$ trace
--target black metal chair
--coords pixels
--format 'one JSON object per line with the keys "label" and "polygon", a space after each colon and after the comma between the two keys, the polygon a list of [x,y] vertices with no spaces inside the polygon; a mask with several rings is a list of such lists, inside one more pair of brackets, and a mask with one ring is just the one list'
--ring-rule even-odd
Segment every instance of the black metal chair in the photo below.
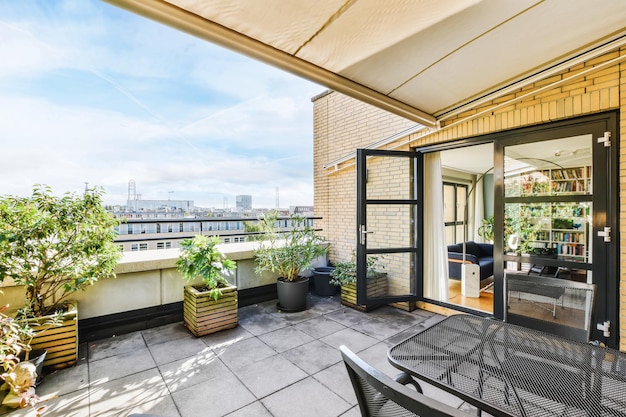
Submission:
{"label": "black metal chair", "polygon": [[[362,416],[367,417],[373,417],[377,416],[384,417],[406,416],[439,417],[469,417],[466,413],[422,394],[420,385],[406,373],[401,374],[394,380],[367,364],[345,346],[341,346],[340,350],[350,378],[355,391]],[[416,390],[408,388],[408,384],[413,385]]]}

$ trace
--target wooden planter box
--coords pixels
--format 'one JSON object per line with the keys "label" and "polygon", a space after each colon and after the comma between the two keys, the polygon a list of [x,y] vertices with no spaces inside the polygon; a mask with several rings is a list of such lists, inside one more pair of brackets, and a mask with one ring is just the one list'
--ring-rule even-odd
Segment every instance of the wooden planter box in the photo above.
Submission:
{"label": "wooden planter box", "polygon": [[222,294],[217,301],[210,297],[208,292],[200,292],[193,286],[186,286],[184,290],[184,322],[186,327],[196,336],[204,336],[219,331],[236,327],[238,324],[238,294],[236,286],[230,286],[222,289]]}
{"label": "wooden planter box", "polygon": [[45,322],[49,322],[50,318],[45,316],[40,318],[27,319],[29,326],[37,333],[30,343],[32,350],[45,349],[47,352],[45,360],[43,364],[44,369],[61,369],[73,366],[77,363],[78,353],[78,312],[76,303],[72,303],[68,311],[63,316],[63,320],[59,326],[51,326]]}
{"label": "wooden planter box", "polygon": [[[388,288],[387,273],[371,273],[367,279],[367,292],[369,297],[382,297],[388,295]],[[379,304],[371,305],[361,305],[356,303],[356,283],[349,284],[341,286],[341,296],[342,304],[356,309],[362,311],[369,311],[379,306]]]}

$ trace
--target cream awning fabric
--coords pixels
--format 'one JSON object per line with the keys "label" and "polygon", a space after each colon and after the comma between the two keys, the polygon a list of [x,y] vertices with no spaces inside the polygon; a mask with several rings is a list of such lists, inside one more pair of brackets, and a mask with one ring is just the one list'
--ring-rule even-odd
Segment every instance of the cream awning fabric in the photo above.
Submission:
{"label": "cream awning fabric", "polygon": [[427,126],[435,126],[438,120],[494,94],[502,93],[506,88],[538,76],[545,76],[552,70],[626,44],[626,0],[276,0],[106,0],[119,6],[268,63]]}

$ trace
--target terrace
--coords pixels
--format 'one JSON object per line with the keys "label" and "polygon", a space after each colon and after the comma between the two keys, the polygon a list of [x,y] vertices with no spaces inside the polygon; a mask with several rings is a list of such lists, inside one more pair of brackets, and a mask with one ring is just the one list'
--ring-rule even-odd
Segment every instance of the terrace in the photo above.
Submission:
{"label": "terrace", "polygon": [[[394,343],[442,319],[440,315],[420,310],[411,313],[387,306],[365,313],[341,305],[338,297],[320,297],[310,294],[307,311],[286,314],[277,310],[275,300],[240,308],[238,328],[198,338],[194,337],[180,322],[81,344],[79,365],[47,376],[38,389],[38,394],[56,396],[47,402],[46,416],[124,416],[134,413],[150,413],[161,416],[335,416],[360,416],[354,393],[337,348],[345,344],[374,366],[390,375],[398,373],[387,361],[387,349]],[[459,407],[469,409],[468,405],[433,388],[425,387],[425,393]],[[35,415],[31,409],[10,411],[9,416]]]}

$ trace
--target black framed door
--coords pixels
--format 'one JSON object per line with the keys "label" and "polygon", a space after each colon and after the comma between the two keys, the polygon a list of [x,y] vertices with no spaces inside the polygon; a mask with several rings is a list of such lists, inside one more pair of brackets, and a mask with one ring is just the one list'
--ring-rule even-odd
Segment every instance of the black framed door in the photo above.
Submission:
{"label": "black framed door", "polygon": [[[422,269],[421,258],[421,229],[422,205],[420,201],[421,187],[422,154],[418,152],[408,152],[359,149],[357,155],[357,304],[371,305],[418,300],[422,297],[421,274]],[[387,275],[385,288],[371,284],[372,268]]]}
{"label": "black framed door", "polygon": [[[522,266],[522,271],[538,278],[549,277],[592,283],[597,286],[593,320],[590,324],[592,340],[600,340],[612,347],[617,347],[618,321],[618,267],[617,216],[618,212],[616,184],[618,180],[616,144],[609,140],[617,135],[617,120],[614,112],[559,122],[532,129],[521,129],[511,132],[495,142],[496,190],[495,227],[495,292],[501,294],[504,271],[511,262]],[[495,297],[494,302],[494,314],[499,318],[503,317],[504,297]],[[608,323],[607,332],[597,329]],[[535,313],[528,311],[529,318]]]}

